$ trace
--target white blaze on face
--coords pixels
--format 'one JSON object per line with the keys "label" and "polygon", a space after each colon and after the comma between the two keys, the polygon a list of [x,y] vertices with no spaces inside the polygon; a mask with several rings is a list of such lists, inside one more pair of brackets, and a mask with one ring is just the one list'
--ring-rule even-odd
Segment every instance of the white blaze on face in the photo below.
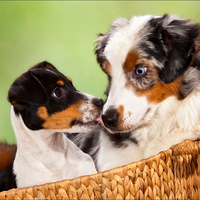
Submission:
{"label": "white blaze on face", "polygon": [[142,29],[152,16],[146,16],[142,17],[136,17],[132,18],[129,25],[124,26],[118,28],[115,33],[110,36],[107,46],[105,47],[104,54],[110,66],[110,71],[111,83],[108,97],[103,109],[103,115],[110,109],[115,109],[119,112],[118,131],[125,131],[128,129],[132,129],[146,119],[146,115],[151,109],[146,97],[144,96],[138,96],[134,88],[127,83],[127,76],[124,70],[123,66],[125,62],[127,56],[130,51],[137,46],[141,38],[142,38],[140,34],[141,30],[144,32],[146,31]]}
{"label": "white blaze on face", "polygon": [[[119,123],[124,126],[119,128],[121,129],[127,129],[125,128],[131,129],[138,125],[141,120],[143,119],[149,108],[149,104],[145,96],[140,97],[136,95],[133,88],[127,87],[126,82],[125,74],[123,71],[122,73],[120,69],[112,73],[112,80],[108,98],[105,105],[104,104],[103,113],[104,115],[108,109],[113,108],[119,111],[119,122]],[[119,108],[123,108],[122,110]]]}

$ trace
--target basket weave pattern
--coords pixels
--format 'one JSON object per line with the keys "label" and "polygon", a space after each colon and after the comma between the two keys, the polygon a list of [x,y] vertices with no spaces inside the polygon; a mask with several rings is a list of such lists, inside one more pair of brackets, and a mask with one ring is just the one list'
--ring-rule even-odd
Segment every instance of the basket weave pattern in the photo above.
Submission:
{"label": "basket weave pattern", "polygon": [[200,199],[200,172],[198,166],[198,155],[200,151],[200,141],[195,141],[187,140],[179,144],[172,146],[169,150],[161,152],[157,155],[147,159],[110,170],[92,175],[80,177],[72,180],[66,180],[53,183],[25,188],[14,189],[0,193],[0,199]]}

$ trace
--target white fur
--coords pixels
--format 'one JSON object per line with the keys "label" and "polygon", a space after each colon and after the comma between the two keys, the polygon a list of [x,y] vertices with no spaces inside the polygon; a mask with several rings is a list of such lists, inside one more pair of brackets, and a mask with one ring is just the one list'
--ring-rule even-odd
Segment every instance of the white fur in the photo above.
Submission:
{"label": "white fur", "polygon": [[[112,69],[113,71],[115,67],[117,69],[116,70],[123,65],[125,59],[128,53],[132,48],[134,45],[136,48],[141,39],[141,34],[137,34],[143,29],[144,29],[145,24],[153,17],[149,15],[146,16],[134,17],[133,17],[128,24],[129,25],[124,26],[124,24],[120,27],[118,28],[121,29],[113,33],[111,39],[110,37],[108,43],[106,46],[104,52],[105,56],[113,67]],[[149,30],[145,30],[143,31],[147,31]]]}
{"label": "white fur", "polygon": [[80,113],[82,113],[82,121],[83,123],[87,123],[91,121],[94,121],[94,116],[96,116],[96,118],[99,117],[99,113],[97,109],[95,109],[94,110],[95,106],[92,102],[92,101],[95,97],[86,93],[78,92],[81,94],[85,96],[85,98],[89,99],[81,105],[79,109]]}
{"label": "white fur", "polygon": [[132,137],[139,141],[138,145],[132,142],[127,142],[126,146],[119,148],[114,148],[106,134],[102,134],[100,139],[101,143],[97,161],[98,171],[103,171],[108,170],[114,167],[120,166],[146,158],[155,155],[161,151],[167,150],[173,145],[183,141],[186,139],[192,139],[194,140],[200,138],[200,105],[199,101],[200,97],[200,93],[199,89],[191,93],[188,97],[181,101],[177,100],[174,96],[167,99],[159,105],[151,119],[148,123],[143,125],[132,132]]}
{"label": "white fur", "polygon": [[[42,130],[34,131],[27,128],[24,123],[22,119],[20,114],[16,115],[12,106],[11,111],[11,118],[14,131],[16,136],[17,142],[17,150],[16,157],[14,163],[14,172],[16,175],[17,187],[25,187],[63,180],[96,173],[94,163],[90,156],[84,153],[72,142],[61,132],[59,132],[56,130]],[[61,130],[64,131],[69,131],[67,130]]]}
{"label": "white fur", "polygon": [[116,167],[125,165],[134,161],[137,161],[141,159],[143,155],[142,149],[139,149],[138,146],[133,143],[129,142],[125,143],[126,147],[118,148],[113,148],[113,146],[107,135],[101,133],[100,138],[101,145],[100,145],[98,154],[97,163],[97,171],[100,172],[111,169]]}
{"label": "white fur", "polygon": [[151,118],[147,117],[150,113],[152,116],[152,111],[146,116],[148,110],[150,109],[151,111],[155,110],[155,105],[148,103],[146,97],[139,97],[134,93],[133,89],[126,86],[126,78],[123,69],[123,64],[125,61],[127,55],[132,48],[133,50],[133,46],[137,47],[137,46],[140,41],[141,37],[139,33],[143,29],[145,25],[153,16],[147,15],[148,16],[134,17],[131,19],[128,25],[122,26],[120,30],[113,34],[109,40],[107,46],[105,47],[104,54],[107,59],[112,67],[111,68],[111,72],[112,82],[108,98],[104,106],[103,111],[104,115],[108,109],[112,107],[118,109],[120,105],[124,106],[124,110],[123,125],[125,127],[129,127],[133,129],[137,126],[143,121],[147,121]]}

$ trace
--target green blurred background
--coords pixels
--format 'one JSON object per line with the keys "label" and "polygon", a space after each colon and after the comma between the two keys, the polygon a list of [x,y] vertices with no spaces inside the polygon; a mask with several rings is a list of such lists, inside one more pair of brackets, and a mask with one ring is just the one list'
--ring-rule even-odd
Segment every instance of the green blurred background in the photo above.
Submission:
{"label": "green blurred background", "polygon": [[147,14],[162,15],[166,13],[177,14],[185,18],[191,18],[200,23],[200,1],[28,1],[1,1],[0,4],[0,113],[0,140],[5,140],[11,143],[16,142],[10,121],[10,105],[7,101],[7,92],[12,82],[30,67],[37,63],[45,60],[50,62],[58,68],[64,74],[72,78],[74,84],[78,90],[100,97],[105,98],[103,93],[107,83],[107,79],[96,62],[94,51],[96,34],[106,32],[109,28],[111,22],[119,17],[124,17],[129,18],[134,15],[142,15]]}

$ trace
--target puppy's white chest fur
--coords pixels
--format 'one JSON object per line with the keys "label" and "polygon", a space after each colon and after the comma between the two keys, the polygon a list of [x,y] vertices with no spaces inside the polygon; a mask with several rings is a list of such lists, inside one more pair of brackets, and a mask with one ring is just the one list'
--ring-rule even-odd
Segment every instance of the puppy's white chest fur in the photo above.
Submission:
{"label": "puppy's white chest fur", "polygon": [[143,156],[143,151],[139,149],[137,144],[135,144],[132,142],[128,141],[124,141],[122,145],[122,147],[114,147],[114,145],[112,141],[110,140],[108,136],[103,133],[102,133],[100,137],[101,144],[100,147],[97,162],[98,169],[96,169],[100,172],[111,169],[117,166],[122,166],[135,161],[140,160]]}
{"label": "puppy's white chest fur", "polygon": [[15,118],[13,108],[11,113],[12,119],[13,127],[17,136],[17,152],[16,157],[14,163],[14,172],[16,175],[17,187],[26,187],[30,186],[43,184],[51,182],[58,181],[66,179],[71,179],[77,177],[97,173],[92,158],[88,155],[84,153],[72,142],[62,133],[58,132],[54,132],[54,130],[45,130],[33,131],[27,128],[24,124],[20,116],[16,117]]}
{"label": "puppy's white chest fur", "polygon": [[[61,149],[45,149],[45,147],[42,151],[38,148],[34,153],[35,157],[30,149],[29,149],[27,153],[25,151],[27,150],[18,150],[14,164],[14,173],[16,174],[17,182],[17,187],[25,187],[34,185],[38,185],[51,182],[67,179],[71,179],[80,176],[96,173],[96,171],[92,160],[89,155],[85,154],[72,143],[72,142],[68,140],[65,142],[67,146],[65,149],[59,148]],[[56,134],[62,134],[61,132]],[[65,137],[64,135],[61,137]]]}

